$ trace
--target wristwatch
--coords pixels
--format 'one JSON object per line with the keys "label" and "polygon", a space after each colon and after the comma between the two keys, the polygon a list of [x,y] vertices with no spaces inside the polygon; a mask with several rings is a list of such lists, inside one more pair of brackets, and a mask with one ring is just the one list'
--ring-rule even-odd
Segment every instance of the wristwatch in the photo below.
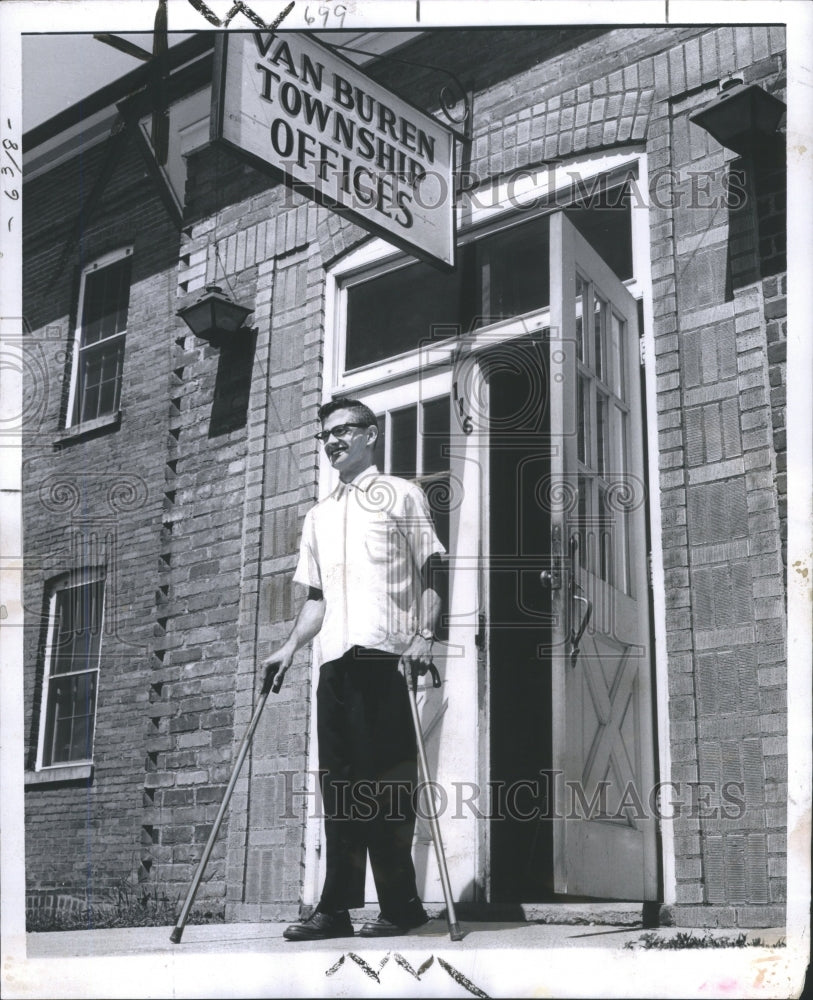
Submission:
{"label": "wristwatch", "polygon": [[435,638],[433,630],[430,628],[422,628],[418,630],[417,635],[428,641],[434,641]]}

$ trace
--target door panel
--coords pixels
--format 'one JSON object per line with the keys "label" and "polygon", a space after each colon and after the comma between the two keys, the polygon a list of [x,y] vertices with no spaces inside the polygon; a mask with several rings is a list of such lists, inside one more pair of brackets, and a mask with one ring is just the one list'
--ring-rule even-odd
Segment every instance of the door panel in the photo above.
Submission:
{"label": "door panel", "polygon": [[565,558],[559,586],[551,588],[552,636],[553,761],[557,776],[557,817],[554,821],[554,882],[557,893],[619,899],[655,899],[657,894],[656,828],[647,804],[654,775],[649,640],[648,580],[646,563],[642,425],[637,353],[637,310],[634,298],[560,212],[551,217],[551,476],[547,494],[552,530],[559,532]]}

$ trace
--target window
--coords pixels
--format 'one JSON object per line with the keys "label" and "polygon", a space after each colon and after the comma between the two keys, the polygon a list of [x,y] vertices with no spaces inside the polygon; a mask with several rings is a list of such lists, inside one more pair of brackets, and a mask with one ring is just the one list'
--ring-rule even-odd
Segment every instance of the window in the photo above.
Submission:
{"label": "window", "polygon": [[78,425],[116,414],[119,408],[131,275],[132,247],[101,258],[83,270],[81,279],[71,392],[68,410],[68,426]]}
{"label": "window", "polygon": [[49,589],[49,621],[46,647],[40,728],[38,766],[43,768],[92,760],[92,754],[104,603],[104,575],[102,571],[84,571],[64,576],[52,583]]}
{"label": "window", "polygon": [[[408,479],[420,486],[425,494],[437,535],[447,552],[450,548],[450,513],[456,498],[451,480],[450,429],[451,398],[449,394],[433,395],[447,380],[440,378],[422,388],[430,390],[418,399],[407,389],[388,391],[386,395],[388,406],[375,405],[385,400],[367,399],[376,411],[380,431],[373,460],[381,471]],[[444,607],[448,608],[449,583],[448,578],[448,563],[443,561],[435,567],[433,585],[440,595]],[[448,634],[446,624],[438,626],[438,637],[445,640]]]}
{"label": "window", "polygon": [[[537,311],[549,305],[548,216],[544,214],[525,219],[519,213],[493,231],[469,233],[460,249],[458,268],[449,275],[426,263],[402,263],[378,273],[351,279],[346,286],[346,332],[344,372],[352,372],[413,350],[430,342],[489,323]],[[565,210],[569,218],[622,281],[632,277],[632,222],[629,183],[602,189],[585,204],[577,204]]]}
{"label": "window", "polygon": [[447,549],[449,544],[450,457],[450,397],[445,395],[436,398],[378,413],[379,435],[374,461],[381,471],[408,479],[418,484],[425,492],[439,538]]}
{"label": "window", "polygon": [[446,336],[451,335],[459,321],[461,307],[462,267],[448,275],[430,264],[418,262],[387,272],[376,278],[350,286],[347,299],[348,327],[345,368],[353,370],[417,348],[433,337],[433,329],[443,329]]}

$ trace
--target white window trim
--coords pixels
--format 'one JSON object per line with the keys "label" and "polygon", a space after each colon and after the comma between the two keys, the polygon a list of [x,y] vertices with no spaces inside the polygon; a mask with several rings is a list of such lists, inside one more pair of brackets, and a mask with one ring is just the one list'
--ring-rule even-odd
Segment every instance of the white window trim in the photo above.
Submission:
{"label": "white window trim", "polygon": [[[326,275],[326,333],[323,402],[338,394],[348,394],[413,371],[421,361],[423,349],[419,348],[359,368],[348,374],[343,373],[342,366],[346,345],[346,327],[345,322],[347,289],[356,277],[360,280],[413,263],[414,259],[378,238],[367,241],[336,264]],[[621,152],[570,160],[551,169],[536,168],[517,172],[514,176],[476,194],[478,204],[473,205],[460,239],[466,242],[478,235],[480,227],[490,223],[498,228],[501,221],[512,225],[551,211],[551,206],[533,208],[558,192],[563,195],[572,188],[574,172],[587,183],[601,175],[615,172],[628,167],[637,167],[641,197],[646,197],[641,171],[645,156],[638,146]],[[648,230],[648,211],[636,211],[636,198],[632,210],[633,278],[624,282],[633,297],[642,298],[645,283],[649,282],[649,264],[639,244],[644,227]],[[454,348],[451,342],[447,351],[451,354]]]}
{"label": "white window trim", "polygon": [[[134,246],[130,245],[115,250],[96,259],[83,268],[81,274],[74,335],[72,346],[71,378],[68,399],[65,428],[79,428],[83,426],[82,422],[74,418],[78,388],[83,329],[82,324],[86,283],[87,276],[103,268],[132,255]],[[125,337],[127,332],[126,328],[117,337]],[[109,414],[105,422],[111,419]]]}
{"label": "white window trim", "polygon": [[47,724],[48,698],[52,672],[52,662],[56,623],[56,598],[58,593],[64,590],[106,580],[106,570],[102,567],[94,567],[67,573],[51,581],[48,586],[48,617],[47,638],[44,652],[41,696],[38,708],[39,713],[38,736],[35,773],[47,773],[59,777],[60,772],[66,773],[72,769],[93,763],[96,733],[96,712],[97,708],[102,644],[104,634],[106,599],[106,586],[102,590],[102,603],[99,626],[100,634],[99,650],[96,664],[83,671],[76,671],[81,673],[95,671],[97,676],[96,693],[93,709],[93,737],[90,757],[47,765],[43,764],[44,747]]}
{"label": "white window trim", "polygon": [[[515,203],[528,205],[571,187],[573,170],[585,181],[628,166],[638,168],[638,191],[631,210],[633,278],[624,282],[631,294],[643,302],[643,329],[641,333],[644,373],[644,405],[649,416],[645,446],[648,454],[653,616],[654,624],[654,689],[657,731],[658,781],[670,782],[672,773],[668,703],[668,667],[660,495],[654,330],[649,219],[649,174],[644,145],[636,145],[616,153],[573,158],[550,169],[538,168],[515,172],[513,176],[477,193],[478,202],[466,215],[464,237],[469,227],[516,217]],[[342,369],[346,340],[346,289],[349,279],[401,266],[412,259],[381,239],[372,238],[340,260],[326,274],[323,403],[339,394],[348,394],[413,373],[422,351],[412,351],[344,375]],[[660,823],[663,903],[674,904],[676,897],[673,821],[667,809]],[[320,493],[327,479],[323,467],[320,476]],[[319,848],[311,833],[309,847],[314,852]]]}

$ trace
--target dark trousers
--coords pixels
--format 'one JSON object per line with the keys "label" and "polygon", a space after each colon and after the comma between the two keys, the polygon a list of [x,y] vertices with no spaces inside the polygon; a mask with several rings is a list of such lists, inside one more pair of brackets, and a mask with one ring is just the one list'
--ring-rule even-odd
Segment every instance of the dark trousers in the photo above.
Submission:
{"label": "dark trousers", "polygon": [[415,824],[414,791],[417,780],[417,751],[405,680],[398,668],[398,655],[355,647],[338,659],[321,665],[317,693],[317,728],[326,842],[326,876],[319,908],[329,911],[362,907],[365,900],[366,859],[368,852],[382,915],[394,921],[415,911],[417,892],[411,849]]}

